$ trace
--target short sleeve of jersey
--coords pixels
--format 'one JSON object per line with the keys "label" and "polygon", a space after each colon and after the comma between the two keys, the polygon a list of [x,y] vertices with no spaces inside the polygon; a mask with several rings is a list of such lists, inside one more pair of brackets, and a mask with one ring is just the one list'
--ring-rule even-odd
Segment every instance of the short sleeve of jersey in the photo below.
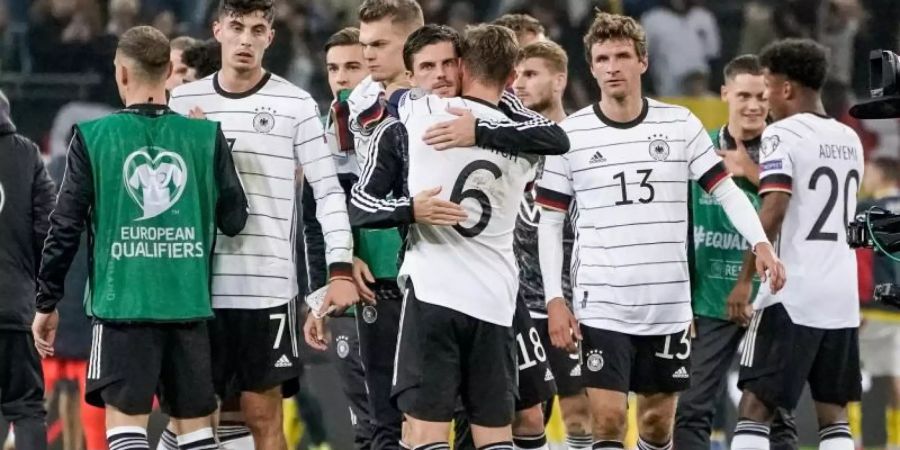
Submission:
{"label": "short sleeve of jersey", "polygon": [[689,158],[689,170],[690,178],[697,181],[706,192],[711,192],[729,175],[716,151],[709,135],[698,118],[692,113],[688,113],[685,125],[686,153]]}
{"label": "short sleeve of jersey", "polygon": [[546,208],[561,211],[568,211],[573,195],[573,191],[571,171],[569,161],[566,155],[546,156],[542,177],[537,181],[535,202]]}
{"label": "short sleeve of jersey", "polygon": [[790,194],[792,190],[792,184],[793,170],[790,150],[795,145],[798,138],[790,132],[786,132],[777,125],[769,126],[764,131],[760,149],[760,181],[759,194],[762,195],[769,192],[778,191]]}

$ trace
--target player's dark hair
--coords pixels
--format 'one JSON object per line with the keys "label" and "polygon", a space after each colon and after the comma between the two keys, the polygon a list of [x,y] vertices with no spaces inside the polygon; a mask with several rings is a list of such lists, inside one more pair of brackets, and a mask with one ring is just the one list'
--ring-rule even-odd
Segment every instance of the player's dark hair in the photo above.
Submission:
{"label": "player's dark hair", "polygon": [[227,16],[238,17],[252,14],[256,12],[262,12],[264,18],[269,22],[273,22],[275,13],[274,0],[221,0],[218,9],[218,17]]}
{"label": "player's dark hair", "polygon": [[828,52],[825,47],[809,39],[785,39],[773,43],[764,48],[759,57],[762,66],[769,69],[770,73],[782,75],[790,80],[817,91],[821,89],[827,77],[828,65]]}
{"label": "player's dark hair", "polygon": [[334,47],[355,45],[359,45],[359,40],[360,32],[358,28],[352,27],[346,27],[331,35],[324,45],[324,51],[327,53],[330,49]]}
{"label": "player's dark hair", "polygon": [[559,73],[567,73],[568,57],[564,49],[554,42],[548,40],[544,41],[534,42],[520,49],[517,60],[517,64],[529,58],[538,58],[544,60],[549,68],[554,72]]}
{"label": "player's dark hair", "polygon": [[744,54],[736,57],[727,63],[723,70],[724,78],[728,80],[733,80],[737,75],[746,74],[757,76],[762,75],[762,67],[759,59],[756,55],[750,54]]}
{"label": "player's dark hair", "polygon": [[482,24],[468,27],[462,42],[462,61],[471,76],[487,84],[505,86],[508,79],[514,71],[519,49],[515,35],[510,29],[502,26]]}
{"label": "player's dark hair", "polygon": [[639,23],[633,18],[622,15],[608,13],[600,11],[597,14],[588,31],[583,39],[584,48],[589,66],[592,62],[592,58],[591,54],[594,43],[595,44],[613,40],[627,40],[633,42],[636,54],[639,58],[643,59],[647,57],[647,39],[645,31]]}
{"label": "player's dark hair", "polygon": [[424,47],[443,42],[451,42],[458,58],[461,54],[462,38],[456,30],[446,25],[428,24],[413,32],[407,39],[403,48],[403,57],[406,70],[413,71],[413,64],[414,56],[420,52]]}
{"label": "player's dark hair", "polygon": [[494,25],[503,26],[510,29],[516,34],[517,38],[526,33],[543,34],[545,33],[545,28],[537,19],[530,15],[526,14],[504,14],[504,15],[496,19],[491,23]]}
{"label": "player's dark hair", "polygon": [[189,67],[195,69],[197,79],[203,78],[212,74],[221,68],[221,45],[214,39],[210,39],[199,43],[186,49],[182,54],[182,62]]}
{"label": "player's dark hair", "polygon": [[418,28],[424,25],[424,18],[422,10],[419,4],[414,0],[365,0],[360,7],[358,11],[358,18],[361,23],[368,23],[377,21],[387,18],[391,18],[392,23],[406,26],[410,30]]}
{"label": "player's dark hair", "polygon": [[156,28],[149,26],[137,26],[131,28],[121,35],[117,45],[117,53],[122,55],[134,61],[138,77],[150,82],[156,82],[167,78],[170,65],[170,44],[166,36]]}
{"label": "player's dark hair", "polygon": [[870,164],[880,170],[886,180],[895,184],[900,183],[900,160],[894,157],[886,156],[876,156],[868,162]]}

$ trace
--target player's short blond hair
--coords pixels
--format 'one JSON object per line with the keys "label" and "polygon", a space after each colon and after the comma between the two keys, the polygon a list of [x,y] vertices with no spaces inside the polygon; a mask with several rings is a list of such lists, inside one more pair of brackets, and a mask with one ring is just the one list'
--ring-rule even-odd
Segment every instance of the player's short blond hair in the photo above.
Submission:
{"label": "player's short blond hair", "polygon": [[587,60],[590,65],[591,61],[591,52],[594,44],[601,43],[613,40],[629,40],[633,42],[637,56],[641,59],[647,58],[647,39],[645,31],[639,23],[634,19],[627,16],[602,12],[598,12],[583,40]]}
{"label": "player's short blond hair", "polygon": [[170,43],[164,34],[156,28],[149,26],[136,26],[123,33],[119,40],[116,51],[123,56],[133,61],[137,76],[148,82],[155,82],[167,79],[170,63]]}
{"label": "player's short blond hair", "polygon": [[545,28],[537,19],[530,15],[526,14],[506,14],[492,21],[492,24],[506,27],[512,30],[516,34],[517,38],[527,33],[532,33],[537,35],[541,35],[545,33]]}
{"label": "player's short blond hair", "polygon": [[483,82],[495,85],[504,85],[509,77],[514,73],[516,60],[519,48],[514,33],[508,28],[496,25],[483,24],[475,26],[471,26],[466,29],[462,43],[462,62],[475,78]]}
{"label": "player's short blond hair", "polygon": [[392,23],[403,26],[412,31],[424,25],[424,19],[423,12],[419,4],[414,0],[365,0],[360,7],[358,13],[358,18],[361,23],[368,23],[378,21],[386,18],[390,18]]}
{"label": "player's short blond hair", "polygon": [[568,56],[561,46],[551,41],[538,41],[525,46],[520,49],[517,61],[519,63],[531,58],[538,58],[544,60],[552,72],[559,73],[567,73],[568,61]]}

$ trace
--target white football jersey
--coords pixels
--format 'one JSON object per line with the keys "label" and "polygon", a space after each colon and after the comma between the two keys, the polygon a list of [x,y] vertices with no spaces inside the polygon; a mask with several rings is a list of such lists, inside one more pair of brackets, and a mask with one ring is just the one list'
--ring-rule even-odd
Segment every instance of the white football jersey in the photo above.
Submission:
{"label": "white football jersey", "polygon": [[457,148],[438,152],[421,140],[429,126],[457,118],[445,111],[449,107],[469,109],[477,117],[484,120],[508,121],[507,117],[496,107],[480,100],[464,97],[442,99],[435,95],[425,95],[418,91],[411,91],[401,100],[399,114],[409,134],[409,155],[408,186],[411,197],[426,189],[442,186],[439,198],[459,203],[468,213],[467,220],[455,226],[434,226],[416,223],[409,227],[408,246],[400,272],[400,282],[402,287],[407,277],[412,280],[418,298],[422,301],[452,309],[484,321],[504,326],[512,325],[518,286],[518,274],[513,246],[513,232],[526,185],[534,176],[535,165],[539,158],[531,155],[511,156],[480,148]]}
{"label": "white football jersey", "polygon": [[537,183],[537,202],[545,207],[565,211],[571,208],[575,237],[572,257],[573,303],[577,318],[586,326],[635,335],[658,335],[674,333],[686,329],[692,318],[688,254],[688,203],[689,180],[696,180],[709,192],[728,176],[701,122],[686,108],[647,99],[640,117],[629,123],[615,122],[605,116],[597,103],[574,113],[560,124],[570,138],[571,150],[564,155],[547,157],[541,179]]}
{"label": "white football jersey", "polygon": [[233,238],[218,233],[214,253],[212,290],[213,308],[263,309],[286,304],[298,294],[297,273],[295,265],[296,192],[295,171],[300,165],[314,192],[317,203],[317,216],[323,227],[327,263],[351,262],[352,240],[343,191],[337,179],[332,151],[327,145],[318,107],[309,94],[280,77],[268,73],[258,85],[246,93],[237,94],[224,91],[218,84],[217,74],[176,88],[171,95],[170,108],[185,115],[194,107],[202,109],[208,120],[218,121],[232,148],[234,161],[243,183],[250,207],[250,216],[243,231]]}
{"label": "white football jersey", "polygon": [[846,227],[855,215],[858,192],[864,169],[863,150],[859,137],[852,129],[834,119],[803,112],[772,124],[764,132],[760,151],[761,167],[760,195],[775,191],[790,192],[791,197],[777,244],[778,253],[786,268],[787,280],[783,289],[774,295],[765,286],[761,287],[754,305],[757,310],[778,303],[783,304],[794,323],[824,329],[859,327],[859,305],[856,256],[846,242]]}

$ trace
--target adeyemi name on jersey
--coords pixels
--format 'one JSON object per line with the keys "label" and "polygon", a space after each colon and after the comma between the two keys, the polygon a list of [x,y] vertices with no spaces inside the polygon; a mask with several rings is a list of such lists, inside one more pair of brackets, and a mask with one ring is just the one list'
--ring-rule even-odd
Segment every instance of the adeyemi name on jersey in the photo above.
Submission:
{"label": "adeyemi name on jersey", "polygon": [[695,244],[695,248],[702,246],[725,250],[745,250],[749,249],[749,245],[743,237],[739,233],[707,232],[701,225],[694,228]]}
{"label": "adeyemi name on jersey", "polygon": [[120,240],[113,242],[110,249],[112,257],[117,260],[124,258],[166,258],[173,259],[196,258],[203,258],[205,254],[203,243],[196,240],[196,230],[192,227],[150,227],[130,226],[120,228]]}
{"label": "adeyemi name on jersey", "polygon": [[851,146],[845,145],[820,144],[819,149],[819,159],[831,159],[850,160],[857,161],[859,157],[857,149]]}

